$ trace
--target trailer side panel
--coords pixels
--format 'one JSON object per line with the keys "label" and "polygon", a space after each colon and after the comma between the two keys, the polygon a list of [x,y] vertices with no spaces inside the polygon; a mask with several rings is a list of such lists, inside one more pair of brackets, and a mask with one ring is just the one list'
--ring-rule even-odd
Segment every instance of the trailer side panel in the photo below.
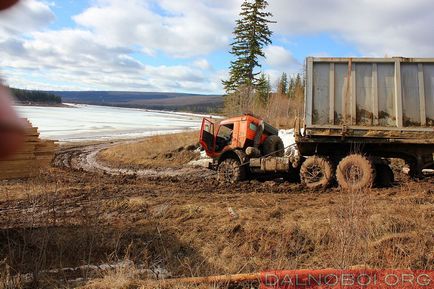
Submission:
{"label": "trailer side panel", "polygon": [[373,131],[383,132],[394,131],[399,131],[398,138],[417,133],[428,132],[427,138],[433,138],[430,132],[434,132],[434,59],[380,58],[307,58],[307,73],[305,119],[307,132],[315,135],[317,131],[329,129],[332,134],[345,128],[347,135],[361,136],[360,131],[369,131],[365,137],[373,136],[378,137]]}

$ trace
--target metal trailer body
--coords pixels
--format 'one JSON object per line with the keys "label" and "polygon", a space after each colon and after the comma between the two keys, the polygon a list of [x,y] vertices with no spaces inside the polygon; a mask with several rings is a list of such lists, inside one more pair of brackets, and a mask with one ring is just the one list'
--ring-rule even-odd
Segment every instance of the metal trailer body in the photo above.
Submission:
{"label": "metal trailer body", "polygon": [[300,121],[296,130],[296,141],[301,154],[306,156],[317,155],[325,155],[337,162],[351,152],[358,152],[369,156],[402,158],[410,164],[411,172],[419,176],[424,168],[433,166],[434,138],[434,58],[319,58],[307,57],[306,62],[306,74],[304,124]]}

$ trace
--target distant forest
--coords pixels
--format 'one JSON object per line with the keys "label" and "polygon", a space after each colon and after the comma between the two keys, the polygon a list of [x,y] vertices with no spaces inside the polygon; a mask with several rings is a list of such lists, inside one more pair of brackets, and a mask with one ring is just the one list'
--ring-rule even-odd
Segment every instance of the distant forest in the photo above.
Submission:
{"label": "distant forest", "polygon": [[198,113],[221,113],[223,106],[223,97],[220,95],[209,95],[185,93],[161,92],[109,91],[47,91],[60,96],[65,103],[76,103],[111,106],[149,109],[175,111],[191,112]]}
{"label": "distant forest", "polygon": [[10,88],[10,89],[12,93],[15,97],[18,102],[25,104],[34,104],[32,103],[41,104],[61,104],[63,99],[59,96],[52,93],[34,90],[24,90],[20,89]]}
{"label": "distant forest", "polygon": [[223,101],[218,101],[220,102],[204,103],[195,104],[181,105],[151,105],[129,104],[119,104],[113,105],[105,104],[105,105],[121,107],[132,108],[137,108],[155,110],[171,111],[182,112],[199,113],[210,114],[221,114],[223,110]]}

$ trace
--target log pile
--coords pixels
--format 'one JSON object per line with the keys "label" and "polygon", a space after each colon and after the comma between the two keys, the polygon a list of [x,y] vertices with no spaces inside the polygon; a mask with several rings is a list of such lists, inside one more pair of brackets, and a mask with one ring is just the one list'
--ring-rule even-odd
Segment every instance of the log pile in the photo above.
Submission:
{"label": "log pile", "polygon": [[49,140],[43,140],[39,138],[39,133],[37,128],[32,126],[30,122],[26,119],[28,125],[25,132],[25,139],[24,143],[16,154],[6,159],[0,161],[0,180],[9,179],[27,178],[36,176],[40,171],[43,168],[49,167],[56,151],[58,149],[58,145],[55,141]]}

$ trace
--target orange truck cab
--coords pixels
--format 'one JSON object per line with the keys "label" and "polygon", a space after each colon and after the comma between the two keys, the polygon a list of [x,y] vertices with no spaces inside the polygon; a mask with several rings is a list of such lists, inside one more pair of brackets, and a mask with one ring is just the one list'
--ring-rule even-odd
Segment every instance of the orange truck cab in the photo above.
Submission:
{"label": "orange truck cab", "polygon": [[202,124],[200,139],[200,144],[205,150],[208,156],[214,159],[221,157],[226,152],[238,149],[243,150],[249,147],[260,147],[269,136],[274,135],[278,135],[278,130],[265,122],[263,120],[252,115],[247,114],[245,115],[226,119],[220,122],[216,122],[216,120],[211,118],[204,118]]}
{"label": "orange truck cab", "polygon": [[207,155],[214,160],[208,168],[217,170],[219,180],[232,183],[245,179],[251,173],[288,173],[291,169],[293,163],[290,157],[284,157],[284,146],[282,141],[278,135],[278,130],[259,118],[249,114],[223,120],[219,122],[212,118],[204,118],[202,124],[200,135],[200,143]]}

